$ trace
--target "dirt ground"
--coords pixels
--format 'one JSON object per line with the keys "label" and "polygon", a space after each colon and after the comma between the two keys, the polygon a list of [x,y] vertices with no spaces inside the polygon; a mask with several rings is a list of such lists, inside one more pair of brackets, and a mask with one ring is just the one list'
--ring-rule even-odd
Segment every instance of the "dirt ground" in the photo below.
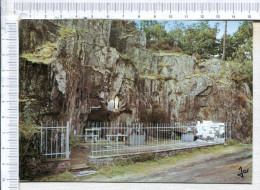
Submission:
{"label": "dirt ground", "polygon": [[[83,181],[110,182],[154,182],[177,183],[252,183],[252,146],[242,146],[238,147],[234,146],[231,146],[213,153],[203,154],[199,154],[191,158],[183,159],[172,165],[167,164],[163,164],[158,167],[151,168],[147,168],[147,172],[140,172],[121,175],[116,176],[109,178],[101,174],[93,176]],[[241,166],[243,171],[248,169],[248,172],[243,174],[243,178],[237,174],[241,173],[239,169]]]}
{"label": "dirt ground", "polygon": [[90,152],[90,150],[86,147],[81,146],[77,148],[73,150],[72,150],[70,155],[71,165],[72,167],[77,165],[86,164],[87,164],[87,157],[89,156]]}
{"label": "dirt ground", "polygon": [[[144,177],[135,178],[135,177],[125,180],[128,182],[164,182],[199,183],[252,183],[252,149],[242,149],[244,150],[234,153],[205,159],[198,162],[193,162],[185,166],[177,167],[172,167],[166,170],[157,172]],[[237,175],[240,173],[240,166],[243,170],[248,169],[248,173],[243,173],[243,178]]]}

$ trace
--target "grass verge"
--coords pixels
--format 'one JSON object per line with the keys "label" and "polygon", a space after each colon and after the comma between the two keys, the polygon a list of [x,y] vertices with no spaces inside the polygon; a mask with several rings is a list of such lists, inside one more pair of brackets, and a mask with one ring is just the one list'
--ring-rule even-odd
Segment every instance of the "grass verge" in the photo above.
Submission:
{"label": "grass verge", "polygon": [[[121,176],[134,174],[135,175],[144,175],[152,173],[156,171],[163,170],[177,164],[180,166],[183,166],[189,164],[193,161],[196,156],[203,155],[203,159],[210,157],[218,156],[231,153],[246,147],[239,143],[241,142],[231,139],[226,142],[226,145],[217,145],[215,146],[177,153],[167,157],[156,157],[151,154],[145,154],[134,159],[129,159],[126,161],[121,161],[112,166],[94,166],[90,169],[93,170],[98,171],[98,173],[93,175],[89,175],[77,178],[72,175],[74,174],[68,171],[58,174],[45,177],[40,179],[36,179],[35,181],[51,181],[56,182],[61,181],[59,182],[66,181],[81,181],[95,179],[104,178],[111,178]],[[187,159],[189,161],[183,161]],[[250,145],[245,146],[249,147]]]}
{"label": "grass verge", "polygon": [[78,180],[73,176],[73,174],[67,170],[66,172],[54,175],[47,176],[40,179],[36,179],[35,181],[51,182],[69,182]]}
{"label": "grass verge", "polygon": [[[189,160],[184,163],[184,161],[182,165],[188,164],[194,159],[190,159],[195,157],[200,154],[203,154],[203,159],[207,157],[220,156],[220,155],[229,154],[233,152],[241,149],[246,147],[241,145],[238,141],[233,140],[229,140],[225,145],[218,145],[211,147],[192,150],[187,152],[177,153],[167,157],[150,157],[151,159],[142,162],[130,159],[124,162],[119,162],[112,166],[97,166],[92,168],[100,173],[91,176],[81,177],[80,180],[85,180],[97,177],[104,176],[108,178],[112,178],[117,176],[121,176],[131,174],[149,174],[158,170],[168,169],[172,165],[179,164],[185,159]],[[144,155],[148,158],[149,156]],[[142,160],[142,158],[139,159]]]}

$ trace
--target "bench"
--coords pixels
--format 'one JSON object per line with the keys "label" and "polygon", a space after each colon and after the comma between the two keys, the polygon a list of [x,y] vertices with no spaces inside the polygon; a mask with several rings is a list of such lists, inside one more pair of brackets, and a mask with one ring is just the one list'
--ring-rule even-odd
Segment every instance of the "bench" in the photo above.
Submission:
{"label": "bench", "polygon": [[87,142],[88,137],[94,138],[91,140],[93,141],[94,139],[94,143],[96,143],[99,136],[100,135],[84,135],[84,141]]}
{"label": "bench", "polygon": [[129,136],[128,135],[122,134],[118,134],[116,135],[106,135],[108,143],[109,141],[110,143],[110,137],[116,137],[116,141],[118,142],[118,137],[123,137],[123,141],[125,142],[125,137]]}
{"label": "bench", "polygon": [[[98,142],[97,141],[100,136],[100,133],[101,129],[99,128],[93,128],[89,129],[85,129],[84,141],[86,142],[88,138],[89,137],[94,138],[94,142]],[[96,133],[98,134],[95,134]]]}

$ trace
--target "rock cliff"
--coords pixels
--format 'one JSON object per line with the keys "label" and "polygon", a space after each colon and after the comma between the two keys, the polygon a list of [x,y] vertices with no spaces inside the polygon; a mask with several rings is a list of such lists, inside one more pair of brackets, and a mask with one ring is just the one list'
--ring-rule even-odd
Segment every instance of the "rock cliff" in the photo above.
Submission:
{"label": "rock cliff", "polygon": [[[199,120],[232,121],[232,137],[245,142],[251,142],[252,136],[252,97],[250,89],[246,82],[238,82],[231,77],[231,63],[216,59],[206,60],[198,60],[194,57],[180,53],[166,53],[160,52],[154,53],[146,48],[146,38],[145,33],[122,26],[121,21],[101,20],[65,20],[61,21],[51,20],[21,20],[20,26],[20,121],[28,123],[39,123],[43,121],[57,120],[70,121],[71,125],[71,132],[75,131],[80,134],[88,121],[147,121],[156,119],[164,122],[181,121],[185,122]],[[151,118],[156,111],[158,116]]]}

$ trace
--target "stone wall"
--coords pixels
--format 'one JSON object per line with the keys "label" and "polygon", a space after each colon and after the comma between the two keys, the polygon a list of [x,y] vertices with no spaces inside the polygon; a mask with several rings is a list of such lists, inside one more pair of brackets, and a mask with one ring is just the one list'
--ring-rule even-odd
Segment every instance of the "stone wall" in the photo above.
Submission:
{"label": "stone wall", "polygon": [[47,168],[53,168],[48,171],[52,171],[51,174],[58,174],[64,172],[70,168],[71,164],[70,165],[70,160],[68,159],[48,159],[42,164]]}
{"label": "stone wall", "polygon": [[[215,146],[217,143],[213,144],[205,145],[195,147],[183,148],[167,150],[162,150],[149,153],[143,153],[129,154],[117,156],[107,157],[101,157],[97,158],[91,157],[88,158],[88,165],[106,166],[110,166],[115,164],[118,162],[128,162],[126,161],[130,159],[137,160],[147,161],[143,159],[145,159],[149,160],[157,157],[161,157],[170,156],[177,153],[181,153],[183,152],[190,151],[198,149],[207,148],[211,146]],[[223,143],[218,143],[220,144],[222,144]]]}

